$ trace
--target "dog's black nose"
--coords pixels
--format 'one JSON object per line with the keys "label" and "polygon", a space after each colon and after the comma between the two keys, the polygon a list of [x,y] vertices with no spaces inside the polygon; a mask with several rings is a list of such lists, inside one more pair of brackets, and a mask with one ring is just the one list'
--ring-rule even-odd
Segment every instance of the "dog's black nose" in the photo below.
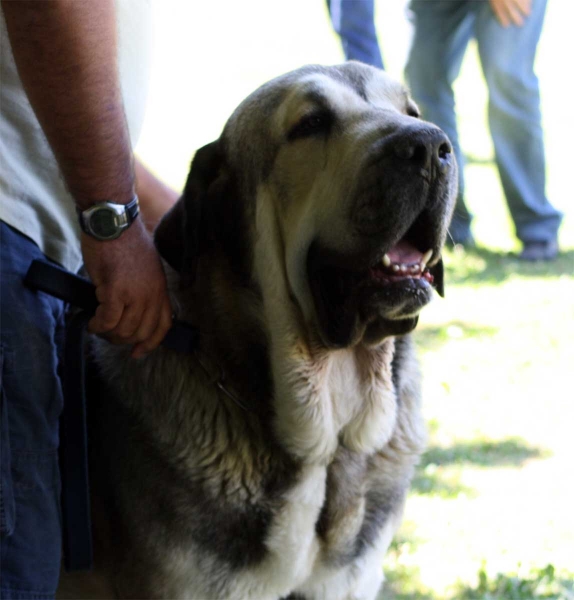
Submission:
{"label": "dog's black nose", "polygon": [[452,146],[446,135],[438,128],[426,127],[422,129],[411,129],[403,132],[399,137],[394,139],[393,151],[396,157],[417,167],[430,170],[433,165],[444,168],[450,163],[452,151]]}

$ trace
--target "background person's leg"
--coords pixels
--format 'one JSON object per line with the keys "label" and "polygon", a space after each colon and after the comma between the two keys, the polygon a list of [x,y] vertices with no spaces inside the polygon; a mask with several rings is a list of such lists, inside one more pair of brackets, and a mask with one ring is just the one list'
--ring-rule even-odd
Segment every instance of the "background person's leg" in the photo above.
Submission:
{"label": "background person's leg", "polygon": [[60,382],[57,374],[58,348],[62,341],[64,320],[64,304],[45,294],[32,292],[23,286],[23,278],[32,259],[45,257],[32,241],[0,222],[0,264],[2,278],[0,306],[1,314],[1,375],[2,483],[0,500],[2,533],[0,548],[0,597],[4,600],[46,600],[54,597],[59,577],[61,549],[60,482],[58,463],[58,422],[63,403]]}
{"label": "background person's leg", "polygon": [[476,32],[482,66],[489,90],[489,122],[501,181],[518,238],[523,242],[555,242],[562,215],[549,202],[545,193],[545,157],[541,119],[539,84],[533,68],[536,50],[542,28],[547,0],[533,0],[531,13],[522,27],[514,26],[503,28],[496,19],[488,2],[481,7],[476,24]]}
{"label": "background person's leg", "polygon": [[413,0],[411,7],[414,17],[414,37],[405,72],[407,80],[414,98],[421,110],[423,118],[436,124],[447,134],[453,145],[459,168],[459,190],[454,214],[450,229],[450,233],[455,243],[464,243],[471,241],[470,225],[472,218],[464,202],[464,162],[459,142],[456,120],[455,101],[452,85],[459,73],[466,48],[473,33],[474,13],[469,7],[473,4],[463,0],[440,0],[429,2],[422,0]]}
{"label": "background person's leg", "polygon": [[374,0],[327,0],[332,23],[335,30],[340,36],[346,60],[357,60],[382,69],[384,68],[374,21]]}

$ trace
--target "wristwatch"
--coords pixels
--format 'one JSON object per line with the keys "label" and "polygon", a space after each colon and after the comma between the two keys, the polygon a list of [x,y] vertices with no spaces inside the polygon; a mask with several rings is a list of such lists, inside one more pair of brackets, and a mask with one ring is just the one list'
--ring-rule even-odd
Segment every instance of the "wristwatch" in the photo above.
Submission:
{"label": "wristwatch", "polygon": [[80,226],[83,232],[91,236],[100,241],[112,240],[118,238],[133,222],[139,214],[139,204],[138,197],[136,196],[127,204],[119,204],[107,201],[97,203],[87,209],[82,211],[78,208],[78,214]]}

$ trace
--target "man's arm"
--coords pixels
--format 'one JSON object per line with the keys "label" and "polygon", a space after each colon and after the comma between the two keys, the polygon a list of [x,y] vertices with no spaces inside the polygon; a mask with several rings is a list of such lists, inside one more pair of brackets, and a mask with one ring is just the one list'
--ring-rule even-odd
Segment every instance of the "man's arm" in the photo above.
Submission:
{"label": "man's arm", "polygon": [[136,191],[140,201],[141,214],[145,225],[148,231],[152,233],[164,214],[173,206],[180,196],[177,192],[160,180],[136,157],[135,164]]}
{"label": "man's arm", "polygon": [[[53,150],[68,188],[81,209],[103,200],[126,203],[132,199],[135,189],[133,158],[123,106],[118,74],[115,5],[113,0],[24,0],[14,1],[2,0],[2,6],[17,67],[31,104]],[[116,240],[102,242],[82,234],[82,249],[87,270],[95,284],[100,306],[89,325],[94,333],[105,333],[115,342],[135,344],[133,355],[139,356],[155,347],[161,342],[171,323],[171,310],[160,260],[140,218]]]}

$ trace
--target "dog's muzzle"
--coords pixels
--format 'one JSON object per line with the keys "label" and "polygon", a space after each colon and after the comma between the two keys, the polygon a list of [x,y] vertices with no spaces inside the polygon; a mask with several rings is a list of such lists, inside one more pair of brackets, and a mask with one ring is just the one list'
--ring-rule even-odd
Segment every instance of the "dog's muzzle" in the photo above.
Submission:
{"label": "dog's muzzle", "polygon": [[321,335],[326,344],[341,347],[363,340],[374,344],[385,336],[405,333],[415,327],[420,309],[430,301],[433,284],[442,293],[442,265],[440,255],[454,200],[456,167],[451,145],[444,132],[429,123],[422,122],[406,127],[401,127],[377,140],[369,152],[349,207],[348,222],[356,242],[354,251],[339,252],[334,246],[317,240],[310,248],[308,263],[309,280],[314,299]]}

